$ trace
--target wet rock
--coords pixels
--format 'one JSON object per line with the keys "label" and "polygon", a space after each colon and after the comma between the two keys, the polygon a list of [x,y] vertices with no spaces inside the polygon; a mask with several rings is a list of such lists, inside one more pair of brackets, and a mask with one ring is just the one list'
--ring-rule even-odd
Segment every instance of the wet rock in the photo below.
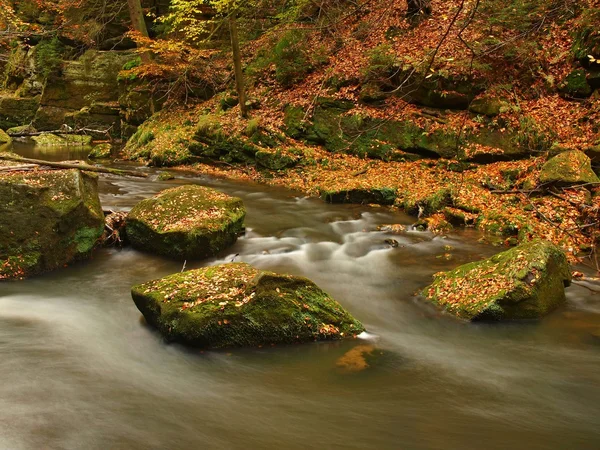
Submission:
{"label": "wet rock", "polygon": [[488,259],[463,265],[452,271],[435,274],[435,281],[423,291],[423,295],[432,302],[460,318],[472,321],[489,320],[535,319],[541,317],[566,301],[564,287],[570,285],[571,275],[566,257],[560,248],[546,241],[536,240],[498,254]]}
{"label": "wet rock", "polygon": [[138,249],[178,259],[197,259],[213,256],[234,243],[243,228],[245,209],[240,199],[205,187],[194,185],[187,185],[165,190],[153,197],[139,202],[130,212],[127,221],[127,233],[132,245]]}
{"label": "wet rock", "polygon": [[107,159],[111,157],[112,147],[111,143],[102,143],[95,146],[91,151],[88,156],[89,159]]}
{"label": "wet rock", "polygon": [[36,144],[36,146],[46,147],[59,146],[82,146],[91,145],[92,137],[88,135],[62,134],[43,133],[39,135],[31,138]]}
{"label": "wet rock", "polygon": [[61,170],[59,171],[44,171],[0,173],[0,255],[0,278],[20,278],[60,268],[73,261],[87,257],[94,247],[104,228],[104,217],[99,201],[96,176],[76,170]]}
{"label": "wet rock", "polygon": [[217,348],[305,342],[350,338],[364,331],[364,327],[327,294],[308,279],[259,270],[245,263],[232,263],[189,271],[132,287],[133,300],[149,324],[157,329],[167,340],[202,348]]}
{"label": "wet rock", "polygon": [[582,152],[577,150],[572,150],[561,153],[547,161],[542,168],[540,175],[540,182],[562,185],[567,185],[587,183],[595,183],[600,181],[598,177],[592,169],[590,158]]}
{"label": "wet rock", "polygon": [[396,193],[395,189],[389,188],[366,188],[364,189],[359,188],[347,190],[323,190],[320,197],[329,203],[344,203],[367,204],[393,205],[396,198]]}

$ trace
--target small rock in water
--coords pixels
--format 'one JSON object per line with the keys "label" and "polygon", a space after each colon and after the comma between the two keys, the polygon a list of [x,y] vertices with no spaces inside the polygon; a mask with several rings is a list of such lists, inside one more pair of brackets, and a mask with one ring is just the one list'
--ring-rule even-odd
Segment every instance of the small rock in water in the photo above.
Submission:
{"label": "small rock in water", "polygon": [[386,239],[384,242],[389,245],[393,248],[395,248],[399,247],[399,243],[397,240],[393,239]]}

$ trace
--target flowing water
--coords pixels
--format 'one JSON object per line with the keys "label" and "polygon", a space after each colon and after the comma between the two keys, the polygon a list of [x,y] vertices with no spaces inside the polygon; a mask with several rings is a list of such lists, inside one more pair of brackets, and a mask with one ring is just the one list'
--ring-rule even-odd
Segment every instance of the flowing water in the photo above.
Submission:
{"label": "flowing water", "polygon": [[[429,282],[433,273],[498,251],[478,242],[479,234],[466,230],[443,238],[412,230],[396,236],[376,230],[379,224],[413,222],[409,216],[364,206],[331,205],[284,190],[182,174],[178,179],[166,182],[101,176],[100,184],[103,207],[123,210],[162,189],[185,183],[200,183],[243,198],[248,211],[246,236],[216,259],[190,264],[186,268],[229,261],[245,261],[261,268],[307,276],[324,288],[367,326],[369,333],[365,338],[342,342],[203,352],[167,344],[144,323],[129,294],[132,285],[182,270],[180,263],[130,250],[100,249],[91,261],[22,282],[0,283],[0,448],[5,449],[504,449],[600,449],[600,295],[579,285],[569,288],[567,305],[539,322],[500,324],[465,324],[437,312],[413,295]],[[351,370],[339,364],[340,358],[355,348],[372,351],[363,370]],[[57,153],[45,157],[59,159],[74,156]],[[385,239],[397,239],[397,249],[386,244]],[[20,152],[33,157],[32,150],[22,146]]]}

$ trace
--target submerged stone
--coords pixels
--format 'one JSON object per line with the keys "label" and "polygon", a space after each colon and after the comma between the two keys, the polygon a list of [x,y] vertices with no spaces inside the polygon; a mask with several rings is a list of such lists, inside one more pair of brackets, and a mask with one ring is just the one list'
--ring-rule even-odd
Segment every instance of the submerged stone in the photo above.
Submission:
{"label": "submerged stone", "polygon": [[132,287],[133,300],[149,324],[156,328],[167,340],[202,348],[218,348],[304,342],[339,339],[352,337],[364,331],[363,325],[355,319],[338,303],[311,281],[305,278],[262,271],[244,263],[234,263],[188,271]]}
{"label": "submerged stone", "polygon": [[572,150],[561,153],[547,161],[542,168],[540,175],[540,182],[565,185],[588,183],[596,183],[600,181],[591,166],[591,159],[583,152],[576,150]]}
{"label": "submerged stone", "polygon": [[245,209],[240,199],[209,188],[196,185],[185,185],[163,191],[153,197],[139,202],[130,212],[127,221],[127,234],[131,243],[135,248],[179,259],[197,259],[213,256],[234,243],[243,228]]}
{"label": "submerged stone", "polygon": [[62,170],[58,171],[45,171],[0,173],[0,255],[0,279],[20,278],[59,268],[71,262],[88,256],[103,232],[104,218],[98,195],[96,176],[79,170]]}
{"label": "submerged stone", "polygon": [[451,271],[436,274],[434,282],[422,292],[426,298],[447,311],[461,318],[472,321],[489,320],[532,319],[541,317],[566,301],[564,287],[570,285],[571,275],[566,257],[560,248],[546,241],[535,240],[498,254],[488,259],[463,265]]}

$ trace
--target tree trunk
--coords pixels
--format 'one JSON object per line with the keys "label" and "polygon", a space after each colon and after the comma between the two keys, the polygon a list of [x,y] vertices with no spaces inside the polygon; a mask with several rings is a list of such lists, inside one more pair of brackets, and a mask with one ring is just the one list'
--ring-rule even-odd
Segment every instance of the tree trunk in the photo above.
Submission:
{"label": "tree trunk", "polygon": [[427,15],[431,14],[431,0],[407,0],[407,16],[414,16],[418,14]]}
{"label": "tree trunk", "polygon": [[246,102],[245,86],[242,68],[242,61],[237,28],[237,24],[235,18],[231,17],[229,21],[231,40],[233,55],[234,70],[235,74],[236,88],[238,95],[239,103],[242,117],[245,118],[248,116],[248,112]]}
{"label": "tree trunk", "polygon": [[[130,17],[132,24],[134,30],[138,32],[144,37],[148,38],[149,34],[146,25],[140,0],[127,0],[129,9]],[[149,63],[153,60],[151,52],[146,51],[146,52],[141,53],[141,58],[144,63]]]}
{"label": "tree trunk", "polygon": [[128,2],[129,11],[131,20],[134,30],[139,32],[145,37],[149,37],[142,9],[140,0],[127,0]]}

